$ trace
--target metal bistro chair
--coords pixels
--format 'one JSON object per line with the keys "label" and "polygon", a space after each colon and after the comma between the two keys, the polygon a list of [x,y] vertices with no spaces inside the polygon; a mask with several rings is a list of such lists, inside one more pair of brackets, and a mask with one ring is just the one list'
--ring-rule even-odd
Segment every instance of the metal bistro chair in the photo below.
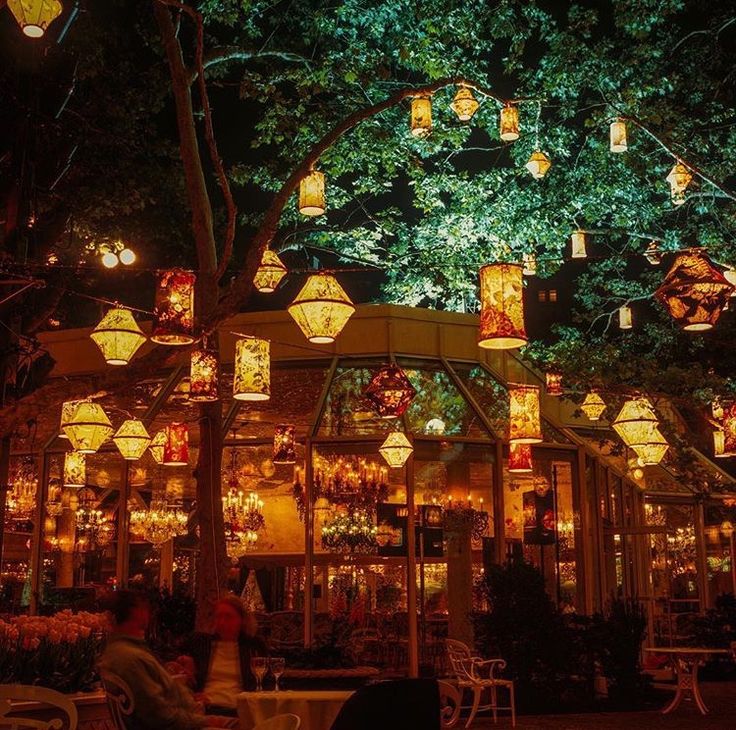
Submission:
{"label": "metal bistro chair", "polygon": [[440,704],[441,708],[440,712],[441,728],[453,728],[458,722],[461,709],[461,694],[459,689],[448,682],[442,680],[438,680],[438,685],[440,697]]}
{"label": "metal bistro chair", "polygon": [[135,709],[135,702],[131,691],[126,682],[116,675],[108,672],[102,672],[101,677],[106,696],[108,708],[116,730],[132,730],[132,725],[128,722]]}
{"label": "metal bistro chair", "polygon": [[[33,728],[39,730],[53,730],[64,727],[70,730],[77,730],[78,724],[78,715],[76,707],[70,699],[63,694],[53,690],[37,686],[19,685],[0,685],[0,727],[12,730],[20,730],[24,728]],[[23,711],[12,707],[12,702],[33,702],[42,705],[44,710],[50,710],[55,715],[52,719],[46,720],[21,715]]]}
{"label": "metal bistro chair", "polygon": [[[469,728],[479,711],[491,710],[495,724],[499,710],[510,710],[513,727],[516,719],[514,689],[513,681],[494,676],[497,670],[504,670],[506,662],[499,658],[484,660],[479,657],[472,656],[469,647],[462,642],[447,638],[446,643],[449,661],[457,685],[461,693],[465,688],[473,691],[473,701],[471,706],[464,705],[463,709],[470,707],[471,711],[465,726]],[[498,705],[498,695],[497,691],[500,686],[509,692],[509,706]],[[490,702],[485,705],[481,705],[483,690],[488,690],[490,695]],[[483,676],[484,671],[487,676]]]}

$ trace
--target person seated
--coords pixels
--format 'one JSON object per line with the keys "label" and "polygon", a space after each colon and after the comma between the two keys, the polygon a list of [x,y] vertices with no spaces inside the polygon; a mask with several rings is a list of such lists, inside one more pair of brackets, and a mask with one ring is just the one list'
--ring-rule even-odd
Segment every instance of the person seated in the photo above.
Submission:
{"label": "person seated", "polygon": [[112,616],[113,628],[98,664],[103,680],[106,673],[116,676],[125,682],[130,689],[135,708],[128,721],[129,728],[137,730],[198,730],[202,728],[238,728],[238,723],[229,717],[205,716],[187,688],[172,677],[155,657],[145,642],[145,634],[151,618],[150,605],[145,595],[133,591],[121,590],[112,595],[110,610]]}
{"label": "person seated", "polygon": [[254,615],[246,612],[242,600],[233,595],[220,598],[214,606],[214,633],[197,633],[182,647],[185,653],[176,660],[190,677],[198,697],[204,702],[207,712],[223,716],[236,716],[236,695],[242,691],[255,689],[256,682],[250,667],[251,657],[264,657],[268,654],[265,642],[257,634],[257,625]]}

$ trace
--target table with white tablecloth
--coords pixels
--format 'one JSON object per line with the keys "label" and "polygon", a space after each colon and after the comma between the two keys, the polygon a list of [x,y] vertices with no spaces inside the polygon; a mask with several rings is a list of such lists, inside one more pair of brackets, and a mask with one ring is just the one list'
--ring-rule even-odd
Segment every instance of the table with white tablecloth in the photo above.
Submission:
{"label": "table with white tablecloth", "polygon": [[237,708],[242,730],[250,730],[257,724],[278,714],[291,713],[297,715],[301,718],[300,730],[329,730],[343,704],[353,693],[349,691],[301,691],[281,690],[283,691],[244,692],[237,695]]}

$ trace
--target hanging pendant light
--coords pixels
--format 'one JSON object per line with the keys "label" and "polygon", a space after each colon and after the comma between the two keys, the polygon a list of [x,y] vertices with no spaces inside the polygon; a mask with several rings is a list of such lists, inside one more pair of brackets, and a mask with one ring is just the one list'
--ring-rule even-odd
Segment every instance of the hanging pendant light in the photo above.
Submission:
{"label": "hanging pendant light", "polygon": [[587,258],[586,241],[586,232],[580,229],[576,229],[571,235],[571,256],[573,259],[580,258]]}
{"label": "hanging pendant light", "polygon": [[71,400],[63,403],[61,411],[59,431],[58,438],[67,439],[68,441],[68,436],[65,432],[65,428],[70,422],[79,404],[85,402],[84,400]]}
{"label": "hanging pendant light", "polygon": [[113,437],[113,441],[125,460],[136,460],[142,457],[151,442],[151,438],[142,421],[138,419],[128,419],[123,422]]}
{"label": "hanging pendant light", "polygon": [[535,276],[537,273],[537,264],[536,255],[533,253],[525,253],[522,258],[523,268],[523,276]]}
{"label": "hanging pendant light", "polygon": [[63,7],[59,0],[8,0],[7,4],[9,9],[15,18],[22,31],[26,36],[34,39],[42,37],[52,22],[62,13]]}
{"label": "hanging pendant light", "polygon": [[562,380],[562,374],[555,371],[549,371],[545,373],[546,385],[546,394],[549,396],[558,397],[563,395]]}
{"label": "hanging pendant light", "polygon": [[628,148],[627,141],[627,130],[625,122],[619,119],[610,124],[609,134],[610,138],[610,151],[616,153],[626,152]]}
{"label": "hanging pendant light", "polygon": [[583,412],[590,421],[598,421],[606,408],[606,404],[601,397],[596,391],[590,391],[587,395],[580,407]]}
{"label": "hanging pendant light", "polygon": [[185,423],[175,422],[168,425],[163,429],[164,436],[162,464],[166,466],[176,466],[187,465],[189,460],[188,428]]}
{"label": "hanging pendant light", "polygon": [[109,419],[100,405],[89,401],[83,401],[77,407],[68,425],[65,426],[64,430],[70,441],[74,450],[87,454],[95,453],[112,434],[114,430]]}
{"label": "hanging pendant light", "polygon": [[648,436],[646,443],[640,444],[635,444],[631,447],[637,455],[640,466],[655,465],[660,463],[669,448],[669,444],[661,433],[659,428],[655,427]]}
{"label": "hanging pendant light", "polygon": [[518,139],[520,135],[519,128],[519,111],[517,106],[507,103],[500,111],[499,128],[500,138],[504,141],[514,141]]}
{"label": "hanging pendant light", "polygon": [[164,454],[164,446],[166,442],[166,433],[164,428],[156,433],[151,442],[149,447],[149,451],[154,460],[158,464],[163,464]]}
{"label": "hanging pendant light", "polygon": [[233,392],[233,397],[238,400],[251,401],[264,401],[270,399],[270,341],[254,337],[244,337],[236,341],[234,369]]}
{"label": "hanging pendant light", "polygon": [[714,458],[729,458],[736,455],[736,451],[728,454],[725,450],[725,434],[723,430],[718,429],[713,432],[714,452]]}
{"label": "hanging pendant light", "polygon": [[311,170],[300,182],[298,207],[301,214],[310,217],[314,217],[324,214],[326,209],[325,196],[325,175],[321,171],[315,170]]}
{"label": "hanging pendant light", "polygon": [[507,469],[509,473],[530,473],[533,471],[532,450],[531,444],[523,443],[509,443],[509,452],[508,465]]}
{"label": "hanging pendant light", "polygon": [[728,407],[724,407],[724,414],[722,424],[722,428],[724,435],[724,456],[731,456],[736,455],[736,404]]}
{"label": "hanging pendant light", "polygon": [[413,446],[404,433],[399,431],[390,432],[378,450],[390,468],[402,468],[413,452]]}
{"label": "hanging pendant light", "polygon": [[288,424],[280,424],[275,427],[272,460],[274,464],[280,464],[287,465],[296,463],[295,440],[295,426]]}
{"label": "hanging pendant light", "polygon": [[551,162],[547,156],[540,150],[536,150],[532,154],[525,166],[530,173],[535,179],[539,179],[543,178],[551,167]]}
{"label": "hanging pendant light", "polygon": [[194,289],[196,277],[193,273],[178,269],[160,272],[155,296],[154,319],[151,340],[158,344],[179,346],[191,344],[194,340],[193,332],[194,328]]}
{"label": "hanging pendant light", "polygon": [[632,329],[633,325],[632,318],[632,311],[630,306],[626,305],[620,307],[618,311],[619,327],[621,330],[625,330]]}
{"label": "hanging pendant light", "polygon": [[478,343],[480,347],[488,349],[512,349],[526,345],[528,341],[524,324],[523,290],[522,267],[516,264],[491,264],[482,267],[480,271],[480,298],[481,302],[480,323]]}
{"label": "hanging pendant light", "polygon": [[254,285],[257,290],[262,293],[273,293],[288,272],[286,267],[275,252],[267,248],[263,253],[261,263],[254,278]]}
{"label": "hanging pendant light", "polygon": [[648,443],[653,436],[658,424],[658,419],[650,402],[646,397],[641,396],[627,401],[612,423],[614,429],[622,439],[625,445],[631,448]]}
{"label": "hanging pendant light", "polygon": [[411,131],[412,135],[418,138],[426,138],[432,132],[432,116],[431,97],[428,96],[414,97],[411,102]]}
{"label": "hanging pendant light", "polygon": [[109,310],[103,317],[90,336],[99,348],[107,364],[120,366],[128,364],[136,352],[146,340],[145,335],[135,320],[130,310],[116,307]]}
{"label": "hanging pendant light", "polygon": [[540,407],[540,387],[529,385],[509,385],[510,410],[509,414],[510,420],[509,443],[525,443],[529,444],[542,442]]}
{"label": "hanging pendant light", "polygon": [[672,203],[676,206],[683,205],[686,199],[685,193],[692,180],[692,175],[688,168],[679,162],[676,162],[666,179],[670,186]]}
{"label": "hanging pendant light", "polygon": [[382,419],[399,418],[406,411],[416,394],[416,390],[404,372],[398,365],[390,364],[384,366],[374,375],[363,394],[373,410]]}
{"label": "hanging pendant light", "polygon": [[716,324],[734,289],[720,271],[713,266],[707,256],[701,250],[694,249],[678,254],[671,268],[660,287],[655,291],[655,297],[666,307],[673,319],[687,331],[702,331],[710,329]]}
{"label": "hanging pendant light", "polygon": [[479,103],[475,98],[470,88],[464,85],[459,85],[458,89],[450,106],[457,116],[459,120],[465,122],[470,120],[474,115],[479,107]]}
{"label": "hanging pendant light", "polygon": [[219,400],[219,371],[217,354],[210,349],[203,348],[192,350],[190,360],[190,379],[189,400],[193,402],[210,402]]}
{"label": "hanging pendant light", "polygon": [[310,342],[317,344],[332,344],[354,312],[356,308],[335,277],[326,273],[318,273],[310,276],[302,289],[288,308],[289,313]]}
{"label": "hanging pendant light", "polygon": [[643,255],[651,266],[657,266],[662,262],[662,255],[658,241],[651,241],[648,245]]}
{"label": "hanging pendant light", "polygon": [[70,488],[84,488],[87,482],[86,475],[86,454],[75,451],[65,452],[63,471],[63,486]]}

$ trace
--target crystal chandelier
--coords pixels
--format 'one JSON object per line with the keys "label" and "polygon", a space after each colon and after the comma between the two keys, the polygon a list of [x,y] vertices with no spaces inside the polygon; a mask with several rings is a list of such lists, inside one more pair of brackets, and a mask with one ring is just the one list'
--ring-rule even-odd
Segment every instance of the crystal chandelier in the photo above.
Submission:
{"label": "crystal chandelier", "polygon": [[489,514],[484,508],[484,500],[480,499],[477,510],[469,493],[467,500],[459,500],[453,499],[452,495],[433,495],[429,503],[433,505],[437,505],[442,508],[442,524],[445,531],[450,532],[462,532],[469,528],[473,542],[478,542],[486,535],[489,524]]}
{"label": "crystal chandelier", "polygon": [[180,504],[169,503],[164,495],[152,497],[150,508],[143,510],[133,510],[130,515],[130,525],[131,531],[139,535],[145,540],[158,547],[175,537],[186,534],[188,527],[188,514]]}
{"label": "crystal chandelier", "polygon": [[26,457],[17,462],[14,466],[10,476],[6,501],[6,517],[9,527],[18,527],[23,523],[28,523],[33,519],[37,494],[38,480],[36,473],[34,460],[30,457]]}
{"label": "crystal chandelier", "polygon": [[75,514],[76,528],[76,542],[78,550],[83,552],[101,549],[111,544],[115,536],[115,526],[104,512],[95,506],[95,493],[91,490],[87,490],[82,496]]}
{"label": "crystal chandelier", "polygon": [[354,509],[336,513],[322,528],[322,544],[326,549],[337,552],[364,553],[371,553],[376,551],[378,544],[376,539],[377,527],[371,514],[361,509]]}
{"label": "crystal chandelier", "polygon": [[258,539],[257,532],[250,530],[243,531],[231,532],[226,536],[226,548],[228,557],[235,561],[245,556],[250,551],[254,549]]}
{"label": "crystal chandelier", "polygon": [[231,459],[227,481],[228,487],[227,493],[222,497],[224,522],[226,530],[231,534],[251,531],[256,533],[265,526],[265,519],[262,512],[264,504],[256,492],[245,492],[240,487],[238,480],[237,458],[235,449],[231,449]]}

